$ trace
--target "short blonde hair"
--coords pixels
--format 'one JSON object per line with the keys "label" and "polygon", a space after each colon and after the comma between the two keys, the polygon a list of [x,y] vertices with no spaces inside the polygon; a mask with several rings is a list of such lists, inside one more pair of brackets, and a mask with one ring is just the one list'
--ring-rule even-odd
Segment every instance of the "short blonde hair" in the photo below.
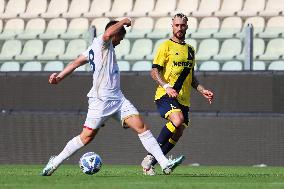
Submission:
{"label": "short blonde hair", "polygon": [[188,21],[188,17],[182,13],[179,13],[175,14],[172,18],[173,21],[176,17],[182,18],[181,19],[186,21],[187,22]]}

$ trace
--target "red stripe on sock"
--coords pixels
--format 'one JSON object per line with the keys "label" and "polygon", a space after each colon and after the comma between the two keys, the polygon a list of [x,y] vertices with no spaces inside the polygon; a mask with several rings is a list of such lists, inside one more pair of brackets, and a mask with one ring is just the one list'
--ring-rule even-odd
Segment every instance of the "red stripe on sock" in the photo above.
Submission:
{"label": "red stripe on sock", "polygon": [[93,130],[93,129],[89,127],[84,125],[83,128],[85,128],[89,130]]}

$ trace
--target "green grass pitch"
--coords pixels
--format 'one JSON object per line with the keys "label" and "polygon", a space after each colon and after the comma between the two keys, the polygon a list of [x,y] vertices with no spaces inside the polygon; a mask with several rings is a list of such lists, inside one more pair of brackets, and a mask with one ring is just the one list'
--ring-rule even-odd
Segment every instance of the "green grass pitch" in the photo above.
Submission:
{"label": "green grass pitch", "polygon": [[158,175],[150,177],[142,175],[140,166],[118,165],[120,166],[108,165],[103,165],[103,166],[100,172],[92,176],[83,174],[79,168],[79,166],[71,165],[62,165],[51,177],[43,177],[39,175],[43,166],[35,165],[0,165],[0,189],[8,188],[11,189],[17,188],[38,189],[44,188],[53,189],[92,189],[143,189],[147,188],[152,189],[225,189],[280,189],[284,189],[284,167],[267,167],[261,168],[253,167],[199,166],[201,167],[180,166],[170,175],[163,175],[160,169],[157,168]]}

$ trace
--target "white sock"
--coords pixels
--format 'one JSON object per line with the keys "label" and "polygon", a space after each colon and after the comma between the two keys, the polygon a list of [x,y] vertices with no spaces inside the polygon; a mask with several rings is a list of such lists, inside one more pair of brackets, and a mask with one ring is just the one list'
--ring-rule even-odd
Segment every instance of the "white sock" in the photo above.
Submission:
{"label": "white sock", "polygon": [[152,134],[150,130],[148,130],[140,134],[138,134],[138,135],[144,147],[147,151],[153,155],[158,162],[162,168],[163,169],[165,168],[168,162],[168,160],[164,155],[157,141]]}
{"label": "white sock", "polygon": [[79,135],[75,137],[68,142],[65,147],[60,154],[56,156],[53,160],[54,165],[57,167],[66,159],[68,158],[78,150],[84,146],[83,142],[81,140]]}

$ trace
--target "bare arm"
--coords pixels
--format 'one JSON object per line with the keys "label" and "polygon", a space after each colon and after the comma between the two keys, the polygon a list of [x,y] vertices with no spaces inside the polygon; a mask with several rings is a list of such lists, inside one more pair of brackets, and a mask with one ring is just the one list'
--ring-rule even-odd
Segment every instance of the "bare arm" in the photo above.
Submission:
{"label": "bare arm", "polygon": [[127,26],[127,27],[131,25],[131,20],[128,18],[124,18],[124,19],[111,26],[104,32],[103,37],[103,41],[109,41],[114,35],[118,33],[121,28],[125,25]]}
{"label": "bare arm", "polygon": [[52,73],[49,78],[49,83],[52,84],[57,84],[67,76],[72,73],[75,69],[87,63],[87,59],[86,57],[81,55],[72,62],[65,67],[60,73]]}
{"label": "bare arm", "polygon": [[211,91],[204,88],[205,87],[201,85],[197,79],[194,74],[194,72],[193,70],[192,77],[193,77],[192,80],[192,84],[191,84],[193,88],[194,88],[199,92],[207,99],[210,104],[211,104],[214,96],[214,93]]}
{"label": "bare arm", "polygon": [[164,80],[160,73],[159,69],[157,68],[152,68],[151,73],[151,77],[161,86],[166,90],[166,92],[169,96],[170,97],[175,98],[179,95],[178,94],[175,89],[173,89],[171,85],[170,85],[165,81]]}

